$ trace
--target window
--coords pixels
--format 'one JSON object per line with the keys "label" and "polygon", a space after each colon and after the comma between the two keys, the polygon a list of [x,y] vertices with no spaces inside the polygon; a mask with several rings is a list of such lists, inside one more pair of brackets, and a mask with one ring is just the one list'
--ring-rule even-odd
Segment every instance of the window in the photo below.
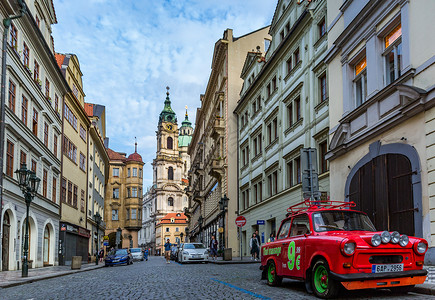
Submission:
{"label": "window", "polygon": [[298,236],[302,235],[307,234],[310,232],[310,228],[308,216],[306,215],[301,215],[294,218],[292,223],[290,232],[290,236]]}
{"label": "window", "polygon": [[22,107],[21,114],[21,119],[25,126],[26,125],[27,127],[27,119],[28,105],[28,101],[27,99],[23,94],[22,99],[22,104],[21,109]]}
{"label": "window", "polygon": [[78,188],[75,184],[74,186],[74,190],[73,201],[73,207],[76,208],[77,208],[78,202]]}
{"label": "window", "polygon": [[133,177],[137,177],[137,168],[133,168],[132,171],[132,175]]}
{"label": "window", "polygon": [[81,212],[85,212],[85,191],[83,190],[81,190],[81,203],[80,210]]}
{"label": "window", "polygon": [[79,166],[82,171],[86,172],[86,158],[84,154],[82,153],[80,153],[80,162]]}
{"label": "window", "polygon": [[299,63],[300,59],[300,55],[299,48],[297,48],[294,52],[293,54],[295,66],[296,65]]}
{"label": "window", "polygon": [[32,131],[35,136],[37,136],[38,132],[38,113],[34,107],[33,112],[33,116]]}
{"label": "window", "polygon": [[61,185],[62,185],[61,188],[61,202],[66,203],[66,179],[64,178],[62,178]]}
{"label": "window", "polygon": [[35,59],[34,61],[34,81],[38,82],[39,84],[39,65]]}
{"label": "window", "polygon": [[127,177],[130,177],[131,175],[131,170],[129,167],[127,170]]}
{"label": "window", "polygon": [[131,197],[131,190],[128,186],[127,191],[127,198]]}
{"label": "window", "polygon": [[48,143],[49,127],[48,125],[45,121],[44,123],[44,144],[47,148],[48,147]]}
{"label": "window", "polygon": [[86,130],[81,124],[80,126],[80,136],[85,143],[87,138],[86,135]]}
{"label": "window", "polygon": [[280,33],[280,41],[282,42],[283,41],[285,37],[285,33],[283,29]]}
{"label": "window", "polygon": [[48,181],[47,183],[48,178],[48,174],[47,170],[43,169],[43,188],[42,193],[44,198],[45,197],[46,199],[47,195],[47,189]]}
{"label": "window", "polygon": [[301,111],[301,104],[300,97],[297,97],[294,101],[295,105],[295,109],[296,121],[298,121],[302,118]]}
{"label": "window", "polygon": [[48,79],[49,78],[46,78],[45,83],[45,96],[48,100],[50,97],[49,97],[50,95],[50,83]]}
{"label": "window", "polygon": [[119,199],[119,188],[113,188],[113,198],[115,199]]}
{"label": "window", "polygon": [[278,137],[277,132],[277,119],[276,117],[267,125],[268,143],[269,144],[270,144],[274,142]]}
{"label": "window", "polygon": [[367,94],[367,87],[366,66],[366,57],[365,57],[359,61],[355,66],[354,92],[355,95],[356,107],[360,106],[361,104],[365,102]]}
{"label": "window", "polygon": [[244,210],[245,209],[249,208],[249,190],[247,189],[243,191],[242,192],[242,201],[244,206]]}
{"label": "window", "polygon": [[55,110],[59,117],[59,99],[57,94],[55,94]]}
{"label": "window", "polygon": [[139,178],[142,178],[143,174],[143,172],[141,168],[139,168]]}
{"label": "window", "polygon": [[54,176],[53,178],[52,183],[52,202],[56,203],[56,192],[57,184],[57,180]]}
{"label": "window", "polygon": [[291,102],[288,106],[287,104],[287,128],[290,128],[293,124],[293,105]]}
{"label": "window", "polygon": [[17,39],[18,31],[16,27],[12,24],[10,26],[10,43],[11,47],[13,47],[16,52],[17,50]]}
{"label": "window", "polygon": [[277,88],[276,76],[274,77],[273,77],[272,81],[271,85],[272,83],[272,92],[274,92]]}
{"label": "window", "polygon": [[116,209],[112,209],[112,220],[114,221],[118,221],[118,210]]}
{"label": "window", "polygon": [[261,181],[260,181],[253,185],[253,194],[255,203],[258,203],[262,201],[262,185]]}
{"label": "window", "polygon": [[23,44],[23,63],[27,70],[28,68],[29,70],[29,63],[30,51],[28,47],[24,41]]}
{"label": "window", "polygon": [[174,179],[173,168],[174,167],[169,167],[168,170],[168,180],[172,180]]}
{"label": "window", "polygon": [[27,156],[25,152],[21,150],[20,155],[20,168],[22,164],[26,164],[27,158]]}
{"label": "window", "polygon": [[287,70],[287,74],[289,74],[293,68],[292,61],[292,56],[290,56],[288,60],[286,62]]}
{"label": "window", "polygon": [[126,211],[126,220],[129,220],[130,218],[130,209],[127,208]]}
{"label": "window", "polygon": [[402,35],[401,28],[401,24],[397,25],[385,38],[385,47],[386,51],[384,54],[385,58],[386,74],[386,85],[390,84],[394,81],[401,76],[402,64],[402,52],[401,33]]}
{"label": "window", "polygon": [[325,18],[323,18],[318,25],[319,39],[323,37],[326,33],[326,25]]}
{"label": "window", "polygon": [[32,159],[31,162],[31,170],[36,173],[37,168],[37,164],[35,160]]}
{"label": "window", "polygon": [[168,137],[167,140],[167,149],[173,149],[173,141],[172,137]]}
{"label": "window", "polygon": [[261,154],[262,150],[262,134],[260,133],[253,139],[253,143],[254,157],[255,157],[260,154]]}
{"label": "window", "polygon": [[301,183],[302,179],[301,181],[301,162],[300,157],[299,157],[295,159],[296,174],[297,184]]}
{"label": "window", "polygon": [[179,228],[177,226],[175,230],[177,232],[179,232]]}
{"label": "window", "polygon": [[69,140],[66,136],[64,136],[63,143],[64,143],[63,148],[63,153],[75,163],[77,163],[77,148],[73,143],[73,142]]}
{"label": "window", "polygon": [[293,186],[293,163],[292,161],[288,161],[286,164],[286,179],[287,187],[289,187]]}
{"label": "window", "polygon": [[271,84],[269,84],[271,83],[267,84],[266,89],[267,97],[269,98],[271,95]]}
{"label": "window", "polygon": [[326,73],[325,73],[319,78],[320,96],[320,102],[327,100],[327,86],[326,77]]}
{"label": "window", "polygon": [[55,134],[54,133],[53,140],[53,152],[56,157],[57,157],[57,153],[58,141],[58,136]]}
{"label": "window", "polygon": [[242,167],[248,165],[249,161],[249,148],[250,147],[246,146],[242,149],[241,154],[242,152],[242,158],[241,156],[242,162]]}
{"label": "window", "polygon": [[112,173],[113,177],[119,177],[119,168],[113,168]]}
{"label": "window", "polygon": [[76,131],[77,129],[77,117],[75,115],[66,103],[65,102],[64,109],[64,117],[72,126]]}
{"label": "window", "polygon": [[286,222],[282,224],[280,230],[278,234],[277,239],[284,239],[288,236],[291,223],[291,220],[287,220]]}
{"label": "window", "polygon": [[165,228],[166,232],[169,232],[169,228],[167,228],[169,227]]}
{"label": "window", "polygon": [[13,167],[14,168],[13,164],[14,154],[14,145],[11,141],[7,140],[6,167],[6,174],[12,177],[13,177],[14,173]]}
{"label": "window", "polygon": [[278,181],[278,171],[275,171],[269,175],[268,176],[268,180],[269,196],[272,196],[278,193],[278,185],[277,187]]}
{"label": "window", "polygon": [[138,211],[138,219],[141,220],[142,220],[142,211],[140,208]]}
{"label": "window", "polygon": [[137,219],[137,215],[136,212],[137,214],[137,209],[133,209],[135,208],[131,209],[131,218],[132,220],[136,220]]}
{"label": "window", "polygon": [[9,109],[11,109],[15,114],[15,102],[16,92],[16,88],[15,84],[11,81],[9,81],[9,98],[8,105]]}
{"label": "window", "polygon": [[168,206],[174,206],[174,201],[172,197],[169,197],[168,200]]}
{"label": "window", "polygon": [[68,181],[68,204],[71,205],[72,205],[73,186],[72,182]]}
{"label": "window", "polygon": [[137,187],[132,187],[131,192],[131,197],[138,197],[137,191]]}
{"label": "window", "polygon": [[328,163],[326,159],[325,158],[327,151],[327,141],[322,141],[324,142],[319,143],[320,165],[320,173],[324,173],[328,171]]}

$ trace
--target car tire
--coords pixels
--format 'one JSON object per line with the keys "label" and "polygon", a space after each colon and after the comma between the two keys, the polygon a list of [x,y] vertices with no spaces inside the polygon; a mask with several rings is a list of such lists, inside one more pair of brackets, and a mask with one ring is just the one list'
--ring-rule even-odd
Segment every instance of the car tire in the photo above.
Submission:
{"label": "car tire", "polygon": [[331,278],[331,273],[327,262],[323,259],[318,259],[314,264],[312,269],[311,280],[311,285],[314,293],[317,297],[325,299],[333,298],[337,296],[339,291],[339,285],[335,280]]}
{"label": "car tire", "polygon": [[409,292],[413,291],[415,286],[413,285],[410,285],[408,286],[393,287],[389,289],[394,293],[401,294],[407,294]]}
{"label": "car tire", "polygon": [[274,261],[272,260],[270,260],[267,265],[267,284],[271,286],[279,286],[282,282],[282,277],[277,275],[276,270],[276,266]]}

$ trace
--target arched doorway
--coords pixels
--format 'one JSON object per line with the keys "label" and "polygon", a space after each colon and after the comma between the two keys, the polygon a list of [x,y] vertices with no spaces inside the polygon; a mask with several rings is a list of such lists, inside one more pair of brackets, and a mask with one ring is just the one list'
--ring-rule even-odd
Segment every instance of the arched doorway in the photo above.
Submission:
{"label": "arched doorway", "polygon": [[10,218],[8,213],[6,212],[3,219],[3,233],[2,254],[2,270],[5,271],[9,270],[9,250],[10,230]]}
{"label": "arched doorway", "polygon": [[414,196],[412,176],[416,174],[414,173],[411,162],[406,155],[396,153],[380,154],[374,157],[369,161],[364,163],[353,175],[350,181],[348,197],[349,201],[354,201],[357,205],[357,209],[366,212],[378,230],[398,231],[399,233],[413,236],[416,235],[415,220],[415,212],[419,212],[414,203]]}
{"label": "arched doorway", "polygon": [[49,225],[46,225],[44,230],[44,234],[43,253],[43,264],[44,266],[48,266],[50,261],[50,230],[48,226]]}

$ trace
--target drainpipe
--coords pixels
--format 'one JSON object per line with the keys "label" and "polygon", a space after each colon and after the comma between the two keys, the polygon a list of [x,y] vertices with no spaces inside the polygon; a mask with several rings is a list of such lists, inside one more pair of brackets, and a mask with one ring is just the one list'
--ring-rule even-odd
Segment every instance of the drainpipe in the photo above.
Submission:
{"label": "drainpipe", "polygon": [[[25,2],[22,0],[17,0],[20,7],[20,14],[3,19],[4,30],[3,34],[2,55],[2,63],[1,86],[1,107],[0,111],[1,116],[0,123],[0,214],[0,221],[4,220],[3,219],[3,180],[4,158],[4,152],[5,130],[5,101],[6,79],[6,67],[7,45],[7,37],[12,20],[22,17],[26,13],[27,9]],[[3,242],[2,238],[3,234],[2,230],[3,228],[2,221],[0,224],[0,258],[2,258],[2,248]],[[2,259],[0,259],[0,272],[2,269]]]}

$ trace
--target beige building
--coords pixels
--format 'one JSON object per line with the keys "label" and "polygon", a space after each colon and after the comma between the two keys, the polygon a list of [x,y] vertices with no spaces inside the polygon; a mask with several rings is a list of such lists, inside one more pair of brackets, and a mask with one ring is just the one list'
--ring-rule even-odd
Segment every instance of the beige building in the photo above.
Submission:
{"label": "beige building", "polygon": [[184,242],[185,233],[184,230],[187,225],[187,217],[182,213],[168,213],[167,215],[160,219],[156,226],[156,237],[164,242],[159,244],[157,249],[157,253],[161,253],[163,255],[165,252],[164,245],[169,238],[170,243],[173,244],[179,245]]}
{"label": "beige building", "polygon": [[73,54],[56,54],[56,59],[63,75],[70,88],[70,92],[63,97],[62,150],[61,208],[60,206],[61,223],[60,221],[61,232],[59,237],[61,248],[59,252],[59,265],[67,265],[71,264],[72,256],[81,256],[83,261],[88,261],[90,231],[87,228],[87,215],[88,173],[87,165],[88,153],[88,145],[90,121],[84,109],[84,99],[85,95],[83,89],[82,74],[77,56]]}
{"label": "beige building", "polygon": [[[240,75],[247,52],[259,47],[263,52],[270,39],[268,34],[269,26],[240,37],[234,37],[232,28],[225,30],[222,38],[216,42],[211,66],[211,72],[205,93],[201,98],[201,107],[197,109],[195,128],[191,144],[188,150],[192,164],[189,181],[189,209],[185,212],[189,219],[189,239],[202,242],[208,244],[212,235],[216,235],[218,239],[220,248],[231,248],[233,256],[238,255],[239,243],[235,223],[236,213],[238,209],[237,199],[238,191],[237,177],[238,163],[237,150],[238,146],[237,135],[238,126],[237,119],[233,113],[237,103],[243,82]],[[229,200],[225,217],[219,206],[219,201],[226,195]]]}
{"label": "beige building", "polygon": [[288,207],[310,197],[307,193],[304,197],[303,188],[304,159],[300,149],[307,148],[316,149],[316,154],[313,159],[313,164],[318,166],[315,175],[319,181],[317,193],[329,194],[329,171],[325,155],[327,151],[329,124],[329,110],[326,66],[323,62],[327,50],[326,15],[326,1],[315,1],[308,8],[293,1],[279,0],[277,5],[269,33],[272,37],[272,42],[265,55],[259,51],[249,52],[246,58],[244,67],[241,73],[244,83],[240,95],[240,100],[235,110],[238,117],[238,157],[239,215],[243,215],[248,221],[241,231],[243,255],[250,255],[249,241],[254,231],[258,229],[262,244],[268,241],[270,234],[278,231],[281,220],[286,217]]}
{"label": "beige building", "polygon": [[430,248],[426,257],[426,263],[435,263],[435,173],[435,91],[434,87],[435,69],[435,37],[431,20],[435,5],[435,1],[403,0],[387,1],[328,1],[329,52],[326,60],[330,77],[334,74],[334,80],[329,81],[330,109],[330,146],[328,154],[331,174],[331,197],[335,200],[356,201],[357,208],[366,212],[379,230],[396,230],[403,234],[414,235],[428,239]]}
{"label": "beige building", "polygon": [[[116,152],[107,148],[109,159],[109,177],[106,189],[106,195],[104,199],[104,219],[106,223],[105,235],[109,236],[109,247],[116,247],[124,248],[133,247],[138,247],[138,232],[142,226],[142,197],[143,175],[143,163],[141,155],[137,153],[137,144],[135,144],[135,152],[126,157],[126,153]],[[120,239],[120,243],[116,244],[117,238],[117,231]]]}

